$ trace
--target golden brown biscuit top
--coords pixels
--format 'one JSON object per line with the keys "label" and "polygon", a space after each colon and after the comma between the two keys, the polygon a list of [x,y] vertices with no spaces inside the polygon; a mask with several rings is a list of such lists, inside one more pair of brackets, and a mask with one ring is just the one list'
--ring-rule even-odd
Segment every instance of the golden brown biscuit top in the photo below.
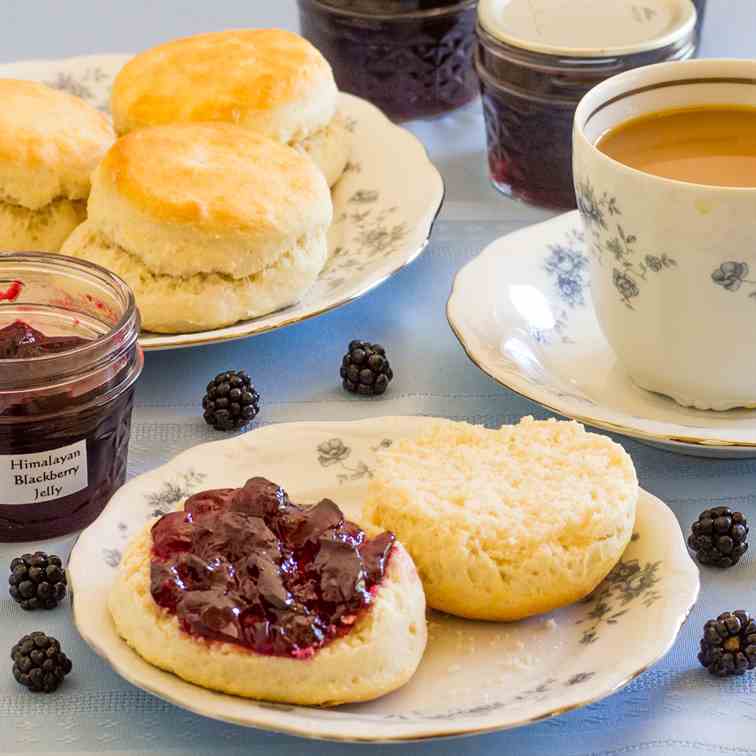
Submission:
{"label": "golden brown biscuit top", "polygon": [[4,173],[14,168],[29,173],[32,180],[35,172],[41,170],[59,175],[60,181],[65,187],[83,184],[88,187],[90,173],[114,139],[113,130],[106,116],[81,99],[36,82],[12,79],[0,79],[0,163],[5,164]]}
{"label": "golden brown biscuit top", "polygon": [[331,214],[330,194],[324,179],[313,163],[293,149],[231,124],[204,123],[160,126],[133,132],[117,141],[104,158],[93,179],[93,200],[96,192],[112,191],[124,202],[155,220],[192,225],[201,230],[216,230],[223,233],[287,233],[294,228],[329,224]]}
{"label": "golden brown biscuit top", "polygon": [[[189,121],[224,121],[253,126],[257,116],[288,106],[310,109],[310,101],[322,98],[334,101],[317,104],[313,110],[325,112],[323,123],[314,124],[312,128],[321,128],[331,119],[335,105],[336,89],[330,65],[314,46],[295,33],[276,29],[242,29],[198,35],[169,42],[139,54],[123,67],[113,86],[112,107],[117,132],[122,133],[147,126]],[[265,122],[259,130],[277,138]]]}

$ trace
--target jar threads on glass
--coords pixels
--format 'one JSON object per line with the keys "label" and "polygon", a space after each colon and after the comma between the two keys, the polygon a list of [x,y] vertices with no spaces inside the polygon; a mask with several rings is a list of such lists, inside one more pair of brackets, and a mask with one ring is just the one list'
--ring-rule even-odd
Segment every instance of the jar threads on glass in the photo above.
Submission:
{"label": "jar threads on glass", "polygon": [[[690,0],[651,0],[645,5],[667,10],[655,23],[635,20],[635,3],[619,0],[612,5],[600,0],[608,11],[593,27],[585,22],[598,0],[573,0],[564,19],[559,18],[559,9],[566,6],[551,0],[482,0],[479,4],[475,63],[480,82],[486,130],[489,168],[493,185],[503,193],[534,204],[557,209],[576,208],[572,174],[572,125],[578,102],[593,86],[620,72],[654,63],[689,59],[695,51],[695,9]],[[608,33],[605,23],[628,24],[628,19],[640,28]]]}
{"label": "jar threads on glass", "polygon": [[0,542],[39,540],[68,534],[90,524],[125,480],[134,386],[143,366],[143,353],[138,345],[139,317],[132,292],[122,280],[96,265],[58,255],[39,253],[0,253],[0,387]]}
{"label": "jar threads on glass", "polygon": [[331,62],[339,89],[369,100],[395,121],[437,116],[464,105],[477,97],[479,89],[473,63],[477,0],[318,0],[298,0],[302,34]]}

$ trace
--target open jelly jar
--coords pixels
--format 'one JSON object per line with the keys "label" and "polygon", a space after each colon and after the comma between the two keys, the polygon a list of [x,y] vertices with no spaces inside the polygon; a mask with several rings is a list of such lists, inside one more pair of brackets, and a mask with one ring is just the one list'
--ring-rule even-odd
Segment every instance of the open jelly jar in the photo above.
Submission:
{"label": "open jelly jar", "polygon": [[486,130],[490,176],[495,187],[505,194],[539,205],[561,209],[576,208],[572,174],[572,130],[575,111],[580,100],[593,86],[618,73],[649,64],[690,58],[696,50],[696,10],[691,0],[644,0],[643,4],[630,0],[570,0],[481,0],[478,11],[476,67],[480,80]]}
{"label": "open jelly jar", "polygon": [[392,119],[398,121],[439,115],[461,106],[478,96],[478,84],[473,65],[477,0],[298,0],[302,34],[319,49],[332,65],[336,81],[340,89],[371,101]]}
{"label": "open jelly jar", "polygon": [[99,266],[62,256],[42,253],[1,253],[0,258],[0,542],[37,540],[60,536],[82,528],[92,522],[125,479],[134,387],[143,367],[143,354],[138,344],[139,318],[132,292],[122,280]]}

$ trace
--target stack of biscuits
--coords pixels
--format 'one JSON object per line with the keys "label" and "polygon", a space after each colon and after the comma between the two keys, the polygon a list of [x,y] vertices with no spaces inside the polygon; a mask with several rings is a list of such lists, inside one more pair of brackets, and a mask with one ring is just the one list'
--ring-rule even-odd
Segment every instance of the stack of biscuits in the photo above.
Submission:
{"label": "stack of biscuits", "polygon": [[15,103],[0,116],[0,248],[57,252],[97,263],[120,275],[134,290],[145,330],[163,333],[197,332],[264,315],[299,301],[321,273],[327,258],[326,236],[333,214],[330,190],[345,170],[349,155],[349,134],[337,109],[339,95],[329,63],[305,39],[287,31],[246,29],[200,35],[167,43],[135,56],[116,77],[111,102],[115,132],[106,117],[78,99],[35,83],[0,81],[0,93]]}
{"label": "stack of biscuits", "polygon": [[98,263],[122,277],[134,291],[142,316],[143,328],[158,332],[195,332],[262,315],[296,302],[316,280],[327,258],[326,234],[332,218],[331,196],[326,181],[313,162],[292,149],[232,125],[220,123],[191,123],[154,127],[130,133],[115,143],[93,174],[87,220],[74,231],[63,246],[62,253]]}

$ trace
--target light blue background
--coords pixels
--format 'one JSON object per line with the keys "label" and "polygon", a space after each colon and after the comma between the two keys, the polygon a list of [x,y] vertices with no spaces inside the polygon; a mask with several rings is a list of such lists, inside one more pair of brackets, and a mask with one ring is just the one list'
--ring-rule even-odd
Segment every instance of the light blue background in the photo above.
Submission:
{"label": "light blue background", "polygon": [[[487,184],[481,110],[477,103],[444,119],[410,126],[425,143],[447,182],[447,202],[429,249],[419,261],[364,299],[316,320],[244,342],[148,355],[134,420],[129,474],[144,472],[196,443],[219,438],[200,419],[198,404],[208,378],[223,369],[246,367],[255,379],[264,399],[262,422],[353,419],[388,414],[434,414],[496,425],[530,413],[545,416],[538,407],[499,387],[468,362],[445,323],[444,308],[454,273],[492,240],[505,233],[548,217],[548,213],[501,198]],[[756,754],[756,676],[721,682],[711,679],[696,665],[695,652],[703,621],[721,611],[743,607],[756,610],[756,564],[751,553],[739,567],[726,573],[703,571],[701,601],[669,656],[622,692],[584,710],[521,730],[463,740],[400,746],[351,746],[313,743],[212,722],[187,713],[139,691],[121,680],[77,638],[67,607],[48,614],[25,614],[0,591],[0,754],[37,753],[317,755],[406,753],[412,756],[521,756],[612,754]],[[294,0],[216,0],[210,3],[157,0],[106,1],[0,0],[0,60],[138,50],[171,37],[234,26],[273,25],[297,28]],[[743,509],[756,521],[756,462],[702,461],[653,450],[619,438],[635,459],[643,486],[669,502],[685,528],[705,506],[723,502]],[[13,682],[6,651],[22,633],[41,628],[59,637],[77,665],[63,692],[51,697],[32,697]],[[347,342],[356,336],[382,342],[388,347],[397,378],[386,396],[378,400],[358,400],[340,391],[337,368]],[[756,50],[756,0],[710,0],[702,50],[704,55],[751,57]],[[19,549],[0,546],[0,566]]]}

